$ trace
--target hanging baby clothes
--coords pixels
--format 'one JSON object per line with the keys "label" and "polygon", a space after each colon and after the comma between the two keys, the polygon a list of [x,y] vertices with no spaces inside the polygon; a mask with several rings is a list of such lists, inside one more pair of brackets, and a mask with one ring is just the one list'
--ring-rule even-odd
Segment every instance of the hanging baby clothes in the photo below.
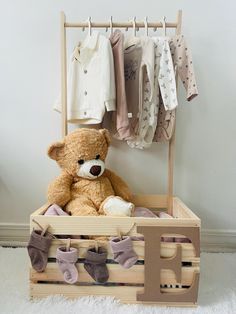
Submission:
{"label": "hanging baby clothes", "polygon": [[[154,71],[154,83],[153,81],[154,91],[153,96],[150,100],[150,82],[146,73],[144,73],[142,105],[140,109],[139,129],[137,133],[138,134],[135,139],[128,142],[129,146],[138,148],[143,149],[151,146],[155,132],[157,124],[157,119],[160,99],[160,92],[161,92],[162,97],[164,101],[164,105],[166,110],[174,109],[178,105],[177,98],[175,76],[168,39],[167,37],[154,37],[150,40],[154,40],[154,65],[153,63]],[[159,93],[159,86],[161,88]]]}
{"label": "hanging baby clothes", "polygon": [[156,130],[154,135],[153,142],[162,142],[169,141],[172,137],[175,125],[176,114],[176,110],[168,110],[166,111],[164,106],[163,103],[162,98],[160,98],[160,104],[158,117],[157,126]]}
{"label": "hanging baby clothes", "polygon": [[[194,71],[191,53],[189,48],[186,43],[185,39],[183,35],[177,35],[170,39],[169,43],[174,66],[183,84],[187,94],[187,100],[189,101],[196,97],[198,94],[197,86]],[[158,117],[157,127],[155,133],[153,141],[158,142],[169,141],[172,136],[175,124],[175,118],[176,114],[175,110],[166,110],[161,99],[159,112]]]}
{"label": "hanging baby clothes", "polygon": [[127,98],[128,114],[129,122],[130,126],[131,136],[135,136],[135,131],[138,120],[139,98],[140,74],[140,70],[142,58],[142,47],[139,39],[135,37],[132,43],[126,40],[125,44],[124,57],[125,78],[126,100]]}
{"label": "hanging baby clothes", "polygon": [[[146,37],[142,37],[138,38],[133,38],[129,39],[129,43],[132,50],[132,43],[136,41],[136,42],[141,48],[141,53],[142,55],[139,69],[139,78],[138,83],[136,86],[128,84],[129,80],[126,80],[127,84],[126,85],[126,90],[128,90],[130,95],[133,95],[133,93],[137,93],[139,99],[136,99],[136,103],[132,102],[132,107],[135,107],[136,111],[136,117],[135,123],[133,131],[133,138],[132,138],[126,142],[131,148],[135,147],[136,140],[139,138],[140,129],[140,125],[142,117],[143,100],[144,88],[144,81],[148,82],[147,83],[146,89],[148,89],[148,94],[146,95],[147,101],[151,101],[153,96],[154,88],[154,43],[150,38]],[[132,113],[133,115],[134,110],[133,108]],[[128,101],[128,105],[130,104]],[[136,87],[136,89],[133,88]],[[130,65],[130,60],[129,63]]]}
{"label": "hanging baby clothes", "polygon": [[112,135],[117,139],[124,140],[130,138],[131,134],[130,129],[128,114],[128,110],[126,98],[125,84],[124,71],[124,36],[120,30],[116,30],[110,37],[110,41],[111,43],[114,61],[115,73],[116,97],[116,111],[110,112],[106,112],[104,118],[102,126],[109,129]]}
{"label": "hanging baby clothes", "polygon": [[[88,124],[96,124],[101,123],[105,110],[110,111],[115,111],[115,86],[114,67],[112,51],[109,39],[95,31],[90,36],[88,35],[84,41],[76,46],[72,54],[69,67],[68,80],[68,121],[73,123]],[[54,109],[61,112],[61,103],[57,102]]]}

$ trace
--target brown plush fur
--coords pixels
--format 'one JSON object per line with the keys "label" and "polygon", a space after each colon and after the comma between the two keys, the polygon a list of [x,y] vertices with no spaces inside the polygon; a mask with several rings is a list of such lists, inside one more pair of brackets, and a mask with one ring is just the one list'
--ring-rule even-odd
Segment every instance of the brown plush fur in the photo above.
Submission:
{"label": "brown plush fur", "polygon": [[80,177],[77,175],[80,165],[77,160],[82,159],[86,161],[95,159],[96,155],[100,155],[100,159],[104,162],[107,155],[108,149],[110,142],[110,137],[109,132],[105,129],[98,130],[94,129],[87,129],[81,128],[71,133],[64,138],[63,142],[58,142],[50,146],[48,150],[49,157],[55,160],[62,169],[61,175],[54,180],[49,186],[48,191],[48,200],[50,204],[54,203],[64,208],[69,213],[73,215],[96,215],[103,214],[103,211],[99,208],[106,198],[112,195],[120,196],[125,200],[130,201],[131,197],[131,193],[126,183],[118,176],[113,172],[107,169],[104,172],[100,177],[92,180]]}

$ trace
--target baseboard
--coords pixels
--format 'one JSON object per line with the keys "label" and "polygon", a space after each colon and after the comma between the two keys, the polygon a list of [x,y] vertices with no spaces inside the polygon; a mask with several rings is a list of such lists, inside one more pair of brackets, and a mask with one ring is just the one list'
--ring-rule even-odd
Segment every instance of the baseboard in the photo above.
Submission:
{"label": "baseboard", "polygon": [[[201,251],[208,252],[236,252],[236,230],[216,229],[203,229],[201,232]],[[13,223],[0,223],[0,246],[26,246],[29,238],[29,224]]]}
{"label": "baseboard", "polygon": [[201,232],[201,251],[208,252],[236,252],[236,230],[218,229],[203,229]]}
{"label": "baseboard", "polygon": [[26,246],[29,238],[29,233],[30,231],[29,224],[15,223],[0,223],[0,245],[3,246]]}

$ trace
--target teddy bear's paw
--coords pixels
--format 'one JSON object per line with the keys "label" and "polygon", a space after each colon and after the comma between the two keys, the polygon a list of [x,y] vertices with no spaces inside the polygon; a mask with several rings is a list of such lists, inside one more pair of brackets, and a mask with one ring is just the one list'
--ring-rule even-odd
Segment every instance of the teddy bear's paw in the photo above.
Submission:
{"label": "teddy bear's paw", "polygon": [[119,197],[113,196],[114,197],[110,197],[104,202],[103,206],[103,210],[106,216],[131,216],[134,209],[134,204],[126,201]]}

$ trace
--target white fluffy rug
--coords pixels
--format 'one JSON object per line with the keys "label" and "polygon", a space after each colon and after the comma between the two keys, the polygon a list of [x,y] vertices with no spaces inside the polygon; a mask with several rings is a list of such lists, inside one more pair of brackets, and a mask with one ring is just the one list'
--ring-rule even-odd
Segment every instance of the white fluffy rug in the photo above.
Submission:
{"label": "white fluffy rug", "polygon": [[124,305],[111,298],[103,298],[87,297],[71,301],[59,296],[34,301],[30,301],[28,297],[28,267],[29,259],[25,248],[0,248],[0,313],[5,314],[13,313],[22,314],[88,314],[92,313],[97,314],[152,314],[156,313],[167,314],[176,313],[180,314],[191,313],[209,314],[213,313],[226,314],[231,314],[236,313],[236,254],[227,254],[205,253],[201,254],[201,276],[200,283],[199,304],[199,308],[166,308],[153,306],[131,305]]}

